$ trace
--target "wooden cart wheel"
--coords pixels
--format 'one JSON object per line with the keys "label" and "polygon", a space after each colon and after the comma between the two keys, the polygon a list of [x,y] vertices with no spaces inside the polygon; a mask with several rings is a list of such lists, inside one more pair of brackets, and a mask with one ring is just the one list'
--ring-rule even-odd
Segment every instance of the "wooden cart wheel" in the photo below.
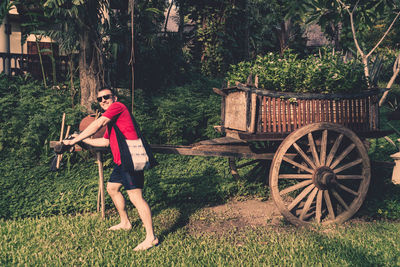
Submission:
{"label": "wooden cart wheel", "polygon": [[[315,222],[324,224],[335,223],[341,223],[353,216],[361,206],[366,196],[371,176],[370,161],[364,145],[354,132],[342,125],[330,123],[314,123],[305,126],[291,133],[281,144],[275,154],[270,172],[270,185],[272,197],[283,216],[295,225],[307,225]],[[287,155],[291,153],[296,153],[297,157],[290,159]]]}
{"label": "wooden cart wheel", "polygon": [[[235,179],[245,179],[251,181],[260,181],[268,183],[268,176],[271,164],[271,160],[261,159],[253,159],[241,158],[230,157],[228,160],[230,171],[232,175]],[[259,141],[261,142],[253,142],[250,146],[253,151],[258,152],[263,152],[265,153],[275,151],[277,146],[273,143],[265,142]]]}

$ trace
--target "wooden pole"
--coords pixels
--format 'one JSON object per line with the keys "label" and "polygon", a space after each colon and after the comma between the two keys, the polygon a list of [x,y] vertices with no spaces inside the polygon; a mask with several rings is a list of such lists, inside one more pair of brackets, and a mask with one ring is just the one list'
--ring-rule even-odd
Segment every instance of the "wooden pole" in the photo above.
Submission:
{"label": "wooden pole", "polygon": [[[99,174],[99,192],[101,207],[101,214],[103,220],[105,217],[105,208],[104,189],[104,179],[103,170],[103,166],[101,158],[101,152],[97,151],[96,154],[98,166]],[[98,208],[99,206],[99,197],[98,199]]]}
{"label": "wooden pole", "polygon": [[[65,118],[66,114],[64,112],[63,114],[61,128],[60,137],[59,141],[61,142],[63,139],[64,128],[65,122]],[[56,168],[59,169],[59,167],[61,159],[61,155],[58,155],[57,158]]]}
{"label": "wooden pole", "polygon": [[[60,155],[59,155],[57,163],[57,169],[59,168],[59,164],[60,164],[63,157],[63,154],[62,154]],[[65,136],[65,138],[68,137],[70,130],[71,126],[69,125],[68,124]]]}

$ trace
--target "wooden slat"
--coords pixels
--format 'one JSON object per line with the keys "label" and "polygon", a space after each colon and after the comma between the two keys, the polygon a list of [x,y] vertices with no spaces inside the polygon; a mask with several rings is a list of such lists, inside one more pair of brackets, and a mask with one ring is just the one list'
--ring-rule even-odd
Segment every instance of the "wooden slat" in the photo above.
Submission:
{"label": "wooden slat", "polygon": [[282,132],[281,126],[282,128],[282,122],[281,118],[282,114],[281,99],[279,97],[277,100],[277,105],[276,103],[277,108],[276,109],[278,113],[277,116],[277,130],[278,132]]}
{"label": "wooden slat", "polygon": [[302,109],[302,101],[300,100],[296,100],[298,101],[297,112],[297,122],[298,122],[297,126],[299,129],[302,125],[301,121]]}
{"label": "wooden slat", "polygon": [[365,98],[360,100],[360,115],[361,129],[362,131],[366,131],[365,123],[366,119],[365,106]]}
{"label": "wooden slat", "polygon": [[293,120],[293,130],[296,130],[297,128],[297,105],[298,107],[297,103],[293,103],[292,105],[293,109],[293,116],[292,114]]}
{"label": "wooden slat", "polygon": [[332,111],[333,115],[333,121],[334,123],[338,123],[338,118],[337,120],[338,112],[338,105],[337,105],[338,103],[337,102],[339,101],[335,100],[333,102],[333,107]]}
{"label": "wooden slat", "polygon": [[302,113],[301,111],[302,117],[302,126],[303,126],[307,124],[306,119],[306,115],[307,111],[306,106],[306,101],[308,100],[302,100]]}
{"label": "wooden slat", "polygon": [[353,107],[354,102],[353,99],[350,99],[349,102],[349,120],[350,128],[353,128],[354,126],[354,115],[353,113],[354,109],[354,105]]}
{"label": "wooden slat", "polygon": [[268,128],[268,132],[272,132],[271,129],[271,105],[272,107],[271,101],[271,97],[268,97],[267,100],[268,100],[267,109],[267,114]]}
{"label": "wooden slat", "polygon": [[341,106],[342,102],[341,104],[342,101],[341,100],[337,100],[336,105],[336,113],[335,111],[337,118],[337,123],[341,124],[342,123],[341,112],[341,108],[342,104]]}
{"label": "wooden slat", "polygon": [[262,123],[263,125],[262,121],[263,109],[263,105],[261,104],[262,102],[262,96],[258,96],[258,105],[257,122],[257,132],[262,132],[262,126],[263,128]]}
{"label": "wooden slat", "polygon": [[331,122],[330,117],[329,111],[329,107],[330,101],[328,100],[323,101],[325,102],[325,111],[326,115],[324,116],[326,116],[326,120],[327,122]]}
{"label": "wooden slat", "polygon": [[287,105],[287,100],[283,100],[282,102],[283,108],[282,106],[283,118],[282,116],[283,120],[283,125],[282,132],[287,132]]}
{"label": "wooden slat", "polygon": [[291,101],[287,100],[288,117],[288,132],[290,132],[294,130],[293,124],[292,113],[293,115],[292,111],[292,107],[293,105],[289,102]]}
{"label": "wooden slat", "polygon": [[267,104],[266,98],[264,95],[262,103],[263,107],[262,119],[263,123],[263,132],[267,132]]}
{"label": "wooden slat", "polygon": [[276,130],[276,106],[275,101],[276,99],[274,98],[270,100],[272,101],[272,103],[271,107],[272,117],[272,130],[275,134]]}
{"label": "wooden slat", "polygon": [[312,121],[313,123],[315,120],[316,114],[315,116],[316,110],[316,106],[315,108],[316,102],[315,100],[311,100],[312,112],[312,117],[311,115]]}
{"label": "wooden slat", "polygon": [[309,116],[309,123],[312,123],[313,121],[313,115],[314,117],[313,110],[313,101],[311,100],[307,103],[309,103],[309,107],[310,111]]}
{"label": "wooden slat", "polygon": [[355,99],[353,101],[353,118],[354,124],[353,128],[354,130],[358,130],[359,128],[359,124],[358,117],[359,119],[358,105],[358,101],[359,100]]}

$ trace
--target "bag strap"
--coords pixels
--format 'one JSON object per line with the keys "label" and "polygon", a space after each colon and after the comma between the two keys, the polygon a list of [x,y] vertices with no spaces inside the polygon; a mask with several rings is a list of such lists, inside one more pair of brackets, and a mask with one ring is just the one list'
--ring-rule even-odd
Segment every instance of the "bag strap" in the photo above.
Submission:
{"label": "bag strap", "polygon": [[[126,138],[120,130],[116,124],[116,123],[119,118],[120,114],[111,122],[107,125],[109,134],[111,137],[111,129],[114,128],[116,135],[121,158],[121,165],[125,171],[131,172],[134,168],[134,164],[131,158],[130,152],[126,140]],[[131,112],[128,111],[130,115],[136,132],[139,138],[142,140],[143,146],[149,159],[149,169],[154,167],[158,164],[147,141],[140,131],[140,128],[133,116]]]}

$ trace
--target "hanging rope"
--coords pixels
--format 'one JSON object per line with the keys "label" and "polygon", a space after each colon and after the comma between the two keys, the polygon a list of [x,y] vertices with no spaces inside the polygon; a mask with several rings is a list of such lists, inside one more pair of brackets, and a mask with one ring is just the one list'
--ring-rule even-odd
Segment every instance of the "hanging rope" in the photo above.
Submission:
{"label": "hanging rope", "polygon": [[131,106],[131,110],[133,113],[134,101],[134,67],[135,63],[134,46],[134,10],[135,0],[129,0],[129,11],[131,15],[131,53],[130,60],[128,64],[131,66],[131,78],[132,76],[131,85],[131,102],[132,102]]}

